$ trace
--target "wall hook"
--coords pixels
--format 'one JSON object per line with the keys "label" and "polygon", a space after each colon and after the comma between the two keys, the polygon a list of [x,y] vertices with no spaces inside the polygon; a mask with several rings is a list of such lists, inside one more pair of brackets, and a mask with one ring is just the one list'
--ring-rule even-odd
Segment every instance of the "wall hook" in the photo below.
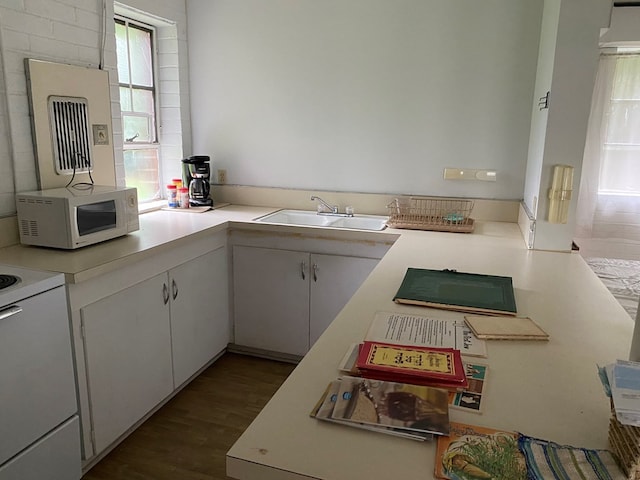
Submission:
{"label": "wall hook", "polygon": [[550,91],[547,91],[546,95],[542,97],[539,98],[538,107],[539,105],[539,110],[548,109],[549,105]]}

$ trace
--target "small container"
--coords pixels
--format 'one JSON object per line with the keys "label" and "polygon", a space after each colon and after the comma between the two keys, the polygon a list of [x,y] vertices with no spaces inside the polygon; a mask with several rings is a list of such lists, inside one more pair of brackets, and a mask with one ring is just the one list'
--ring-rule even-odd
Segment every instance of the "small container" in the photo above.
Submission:
{"label": "small container", "polygon": [[177,189],[178,191],[178,195],[179,207],[182,208],[189,208],[189,189],[185,187],[181,187]]}
{"label": "small container", "polygon": [[173,178],[171,181],[171,183],[177,187],[178,189],[182,187],[183,187],[183,183],[182,179],[178,178]]}
{"label": "small container", "polygon": [[166,186],[167,190],[167,197],[168,207],[173,208],[177,208],[178,206],[177,188],[175,184],[170,184]]}

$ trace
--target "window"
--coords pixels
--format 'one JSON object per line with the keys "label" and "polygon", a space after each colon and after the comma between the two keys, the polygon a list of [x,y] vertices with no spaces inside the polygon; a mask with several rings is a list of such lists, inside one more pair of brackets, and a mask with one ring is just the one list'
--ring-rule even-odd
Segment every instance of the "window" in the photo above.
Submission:
{"label": "window", "polygon": [[154,71],[154,33],[153,28],[125,18],[118,17],[115,24],[117,55],[117,66],[124,141],[123,150],[126,186],[137,188],[139,201],[144,202],[161,198],[159,163],[159,148],[156,125],[156,81]]}
{"label": "window", "polygon": [[615,69],[613,75],[610,102],[605,111],[605,125],[598,193],[607,194],[630,195],[640,195],[640,53],[627,51],[618,48],[619,55],[615,59]]}

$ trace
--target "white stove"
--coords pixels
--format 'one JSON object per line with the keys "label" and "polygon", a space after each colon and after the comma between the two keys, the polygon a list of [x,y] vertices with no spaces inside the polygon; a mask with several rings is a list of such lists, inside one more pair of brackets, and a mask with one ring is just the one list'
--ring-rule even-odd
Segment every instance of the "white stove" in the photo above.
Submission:
{"label": "white stove", "polygon": [[0,480],[75,480],[81,477],[80,435],[70,328],[63,274],[0,265],[0,386],[0,466]]}
{"label": "white stove", "polygon": [[0,307],[13,303],[17,301],[43,292],[64,284],[64,275],[60,273],[41,271],[4,265],[0,265]]}

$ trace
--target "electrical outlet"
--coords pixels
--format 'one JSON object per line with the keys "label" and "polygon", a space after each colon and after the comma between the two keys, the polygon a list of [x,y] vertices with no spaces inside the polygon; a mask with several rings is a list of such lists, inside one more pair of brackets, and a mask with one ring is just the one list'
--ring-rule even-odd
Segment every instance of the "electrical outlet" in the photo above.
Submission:
{"label": "electrical outlet", "polygon": [[448,167],[444,169],[444,180],[469,180],[492,181],[496,181],[496,170],[485,170],[461,168],[454,168]]}
{"label": "electrical outlet", "polygon": [[226,184],[227,182],[227,173],[226,169],[218,169],[217,172],[217,183],[220,184]]}

